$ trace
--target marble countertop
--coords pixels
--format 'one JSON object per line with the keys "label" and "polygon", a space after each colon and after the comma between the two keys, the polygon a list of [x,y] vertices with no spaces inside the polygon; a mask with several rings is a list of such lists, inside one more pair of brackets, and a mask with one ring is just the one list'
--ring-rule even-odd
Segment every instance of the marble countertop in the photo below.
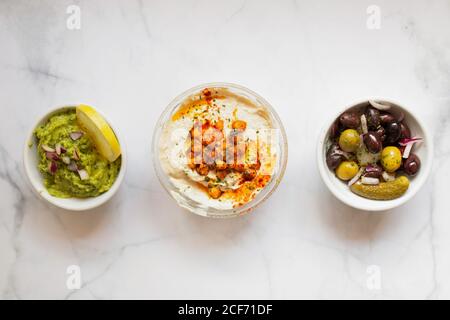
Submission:
{"label": "marble countertop", "polygon": [[[5,0],[0,2],[0,97],[1,101],[0,152],[0,299],[219,298],[419,298],[450,298],[450,205],[448,201],[450,174],[450,1],[379,1],[375,9],[370,1],[215,1],[200,0],[178,1],[25,1]],[[197,84],[214,81],[235,82],[253,89],[267,99],[277,110],[286,127],[290,151],[286,175],[276,193],[252,214],[235,219],[217,220],[196,216],[180,209],[161,187],[154,173],[150,156],[151,135],[157,119],[164,108],[179,93]],[[372,96],[392,98],[414,110],[434,133],[435,159],[432,174],[419,194],[401,208],[379,214],[357,211],[341,203],[331,195],[319,177],[315,158],[316,138],[327,115],[358,99]],[[52,107],[75,102],[89,103],[103,110],[123,132],[128,151],[129,165],[125,180],[117,195],[103,207],[84,213],[72,213],[52,207],[36,198],[28,187],[22,166],[22,150],[26,134],[39,116]],[[72,282],[74,275],[80,275],[79,282]]]}

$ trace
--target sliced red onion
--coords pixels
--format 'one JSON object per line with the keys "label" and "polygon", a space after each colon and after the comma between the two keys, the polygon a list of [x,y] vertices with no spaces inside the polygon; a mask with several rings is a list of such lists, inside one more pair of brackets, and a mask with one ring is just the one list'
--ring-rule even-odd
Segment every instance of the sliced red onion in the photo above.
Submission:
{"label": "sliced red onion", "polygon": [[77,132],[72,132],[69,134],[72,140],[75,140],[73,141],[77,140],[83,136],[84,134],[85,133],[79,131]]}
{"label": "sliced red onion", "polygon": [[391,106],[382,104],[373,100],[370,100],[368,101],[371,106],[379,110],[384,111],[388,110],[392,107]]}
{"label": "sliced red onion", "polygon": [[412,143],[408,144],[405,148],[402,156],[402,158],[407,159],[409,156],[412,149],[414,143]]}
{"label": "sliced red onion", "polygon": [[399,145],[405,147],[403,151],[402,156],[406,160],[409,156],[414,144],[421,141],[423,139],[416,137],[414,138],[406,139],[408,138],[402,139],[399,143]]}
{"label": "sliced red onion", "polygon": [[361,178],[361,182],[362,184],[371,185],[378,185],[380,182],[378,178],[364,177]]}
{"label": "sliced red onion", "polygon": [[400,112],[397,118],[398,122],[402,122],[404,120],[405,116],[403,112]]}
{"label": "sliced red onion", "polygon": [[55,152],[55,149],[52,148],[46,145],[43,145],[41,146],[44,151],[49,152]]}
{"label": "sliced red onion", "polygon": [[399,141],[399,145],[402,146],[406,146],[411,143],[417,142],[422,140],[422,138],[418,137],[414,137],[412,138],[405,138]]}
{"label": "sliced red onion", "polygon": [[68,165],[69,165],[71,161],[69,157],[67,156],[65,156],[61,158],[64,163]]}
{"label": "sliced red onion", "polygon": [[357,182],[362,175],[364,173],[365,169],[364,167],[361,167],[357,174],[348,182],[348,186],[350,186]]}
{"label": "sliced red onion", "polygon": [[378,167],[375,166],[371,164],[368,164],[365,170],[367,172],[375,172],[379,170]]}
{"label": "sliced red onion", "polygon": [[78,171],[78,167],[76,163],[73,161],[71,161],[68,166],[67,169],[73,172],[74,172]]}
{"label": "sliced red onion", "polygon": [[338,149],[337,149],[333,152],[336,154],[341,155],[347,159],[347,160],[350,159],[350,154],[342,150]]}
{"label": "sliced red onion", "polygon": [[46,158],[50,160],[55,161],[59,160],[59,156],[55,153],[57,152],[46,152]]}
{"label": "sliced red onion", "polygon": [[368,132],[367,119],[365,115],[363,115],[365,114],[361,115],[361,125],[363,134],[369,133]]}
{"label": "sliced red onion", "polygon": [[79,153],[77,148],[74,148],[73,151],[73,159],[78,160],[76,161],[80,160],[80,158]]}
{"label": "sliced red onion", "polygon": [[78,174],[79,174],[81,180],[86,180],[90,177],[89,176],[86,170],[82,169],[80,170],[78,170]]}
{"label": "sliced red onion", "polygon": [[61,144],[59,143],[58,142],[55,146],[55,150],[57,155],[60,155],[61,153]]}
{"label": "sliced red onion", "polygon": [[395,179],[395,173],[392,173],[392,174],[385,171],[383,171],[382,175],[383,179],[387,182],[394,181]]}
{"label": "sliced red onion", "polygon": [[57,165],[56,161],[51,160],[53,161],[49,162],[48,169],[49,173],[53,175],[56,173],[58,167],[57,166]]}

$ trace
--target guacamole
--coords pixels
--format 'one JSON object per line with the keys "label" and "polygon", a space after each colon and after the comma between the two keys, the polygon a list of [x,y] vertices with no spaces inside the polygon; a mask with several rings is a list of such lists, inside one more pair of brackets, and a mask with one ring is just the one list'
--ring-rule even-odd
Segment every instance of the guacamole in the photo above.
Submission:
{"label": "guacamole", "polygon": [[79,126],[77,122],[75,109],[69,109],[51,117],[47,122],[35,130],[35,135],[37,139],[37,147],[39,159],[39,163],[38,167],[44,178],[44,184],[49,193],[53,196],[63,198],[78,197],[76,198],[95,197],[109,190],[117,177],[121,166],[121,157],[111,163],[98,153],[92,140]]}

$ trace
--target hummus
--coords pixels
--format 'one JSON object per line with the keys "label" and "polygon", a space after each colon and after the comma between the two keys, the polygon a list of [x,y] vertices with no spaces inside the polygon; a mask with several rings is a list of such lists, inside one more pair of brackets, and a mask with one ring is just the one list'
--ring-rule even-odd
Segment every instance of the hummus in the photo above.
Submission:
{"label": "hummus", "polygon": [[241,206],[251,201],[272,179],[277,161],[277,148],[272,148],[273,144],[274,132],[270,112],[262,105],[225,88],[208,88],[186,98],[163,126],[159,142],[159,156],[162,167],[176,191],[171,192],[176,199],[187,198],[203,209],[211,208],[225,210]]}
{"label": "hummus", "polygon": [[44,124],[36,129],[35,133],[38,143],[37,147],[39,160],[38,167],[44,178],[44,184],[49,193],[53,196],[62,198],[79,197],[77,198],[93,197],[97,196],[109,190],[117,177],[121,166],[121,157],[111,163],[100,155],[95,148],[94,144],[88,135],[84,133],[77,123],[75,110],[69,110],[54,115]]}

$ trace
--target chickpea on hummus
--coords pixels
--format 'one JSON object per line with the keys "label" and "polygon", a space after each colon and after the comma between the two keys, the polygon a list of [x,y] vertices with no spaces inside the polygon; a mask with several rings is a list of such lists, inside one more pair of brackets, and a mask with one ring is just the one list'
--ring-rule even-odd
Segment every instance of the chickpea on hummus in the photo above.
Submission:
{"label": "chickpea on hummus", "polygon": [[202,207],[223,210],[239,207],[251,201],[271,181],[277,162],[277,152],[273,145],[274,132],[269,112],[265,107],[252,101],[225,88],[207,88],[184,99],[163,127],[159,142],[159,160],[164,171],[179,194],[193,201]]}
{"label": "chickpea on hummus", "polygon": [[44,124],[38,127],[35,131],[39,161],[38,168],[44,178],[44,184],[50,195],[61,198],[78,197],[76,198],[95,197],[109,190],[118,176],[121,165],[121,157],[111,162],[99,154],[91,137],[79,126],[75,109],[69,109],[54,115]]}

